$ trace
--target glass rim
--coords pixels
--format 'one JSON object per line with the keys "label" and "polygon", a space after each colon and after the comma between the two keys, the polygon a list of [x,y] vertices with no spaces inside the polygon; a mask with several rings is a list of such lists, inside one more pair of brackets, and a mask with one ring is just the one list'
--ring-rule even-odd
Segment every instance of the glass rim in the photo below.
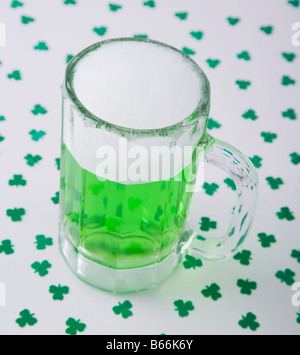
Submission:
{"label": "glass rim", "polygon": [[[136,37],[121,37],[119,38],[113,38],[94,43],[83,50],[73,57],[66,68],[63,88],[69,97],[70,100],[75,104],[75,108],[86,118],[90,119],[96,123],[96,128],[99,128],[103,126],[108,129],[122,133],[129,132],[132,134],[144,134],[165,132],[167,130],[175,130],[181,127],[185,127],[191,124],[203,113],[208,112],[210,103],[210,85],[207,76],[197,63],[189,56],[180,50],[170,45],[154,40]],[[73,84],[76,66],[84,57],[93,51],[98,49],[103,45],[115,42],[125,42],[128,41],[150,43],[167,48],[178,53],[191,64],[200,81],[202,84],[202,94],[196,108],[186,117],[174,124],[157,128],[132,128],[111,123],[94,114],[86,108],[84,104],[80,100],[77,95]]]}

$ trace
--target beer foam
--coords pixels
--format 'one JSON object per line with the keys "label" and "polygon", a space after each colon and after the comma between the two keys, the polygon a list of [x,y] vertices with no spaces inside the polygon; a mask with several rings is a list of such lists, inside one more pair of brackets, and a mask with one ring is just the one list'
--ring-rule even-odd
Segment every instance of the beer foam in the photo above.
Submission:
{"label": "beer foam", "polygon": [[177,123],[190,116],[196,108],[200,100],[202,90],[201,81],[192,61],[184,57],[181,53],[164,46],[149,42],[135,41],[115,41],[103,43],[99,48],[91,52],[79,61],[74,74],[73,85],[76,95],[86,109],[106,122],[120,126],[135,129],[153,129],[166,127]]}

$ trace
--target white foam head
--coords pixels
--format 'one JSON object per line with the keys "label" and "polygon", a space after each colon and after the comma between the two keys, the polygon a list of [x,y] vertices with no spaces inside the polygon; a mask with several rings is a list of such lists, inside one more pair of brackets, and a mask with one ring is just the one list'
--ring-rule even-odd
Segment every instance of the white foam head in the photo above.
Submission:
{"label": "white foam head", "polygon": [[193,113],[201,99],[201,81],[191,61],[187,59],[179,52],[164,46],[150,42],[136,41],[113,41],[104,44],[81,59],[77,65],[73,81],[73,87],[78,98],[85,107],[96,116],[107,122],[124,127],[136,129],[153,129],[165,127],[178,123]]}

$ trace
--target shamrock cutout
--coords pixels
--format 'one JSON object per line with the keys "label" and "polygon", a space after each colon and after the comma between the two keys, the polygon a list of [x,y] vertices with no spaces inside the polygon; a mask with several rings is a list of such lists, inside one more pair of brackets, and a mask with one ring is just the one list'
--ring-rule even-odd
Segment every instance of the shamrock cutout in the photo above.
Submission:
{"label": "shamrock cutout", "polygon": [[36,314],[32,313],[32,315],[28,309],[25,309],[19,313],[20,317],[20,318],[17,319],[16,322],[19,326],[23,328],[24,327],[27,325],[29,326],[33,326],[37,323],[37,319],[33,316]]}
{"label": "shamrock cutout", "polygon": [[70,54],[69,53],[66,57],[66,63],[68,64],[74,57],[74,55]]}
{"label": "shamrock cutout", "polygon": [[59,192],[56,192],[55,195],[56,196],[51,198],[51,199],[54,204],[58,204],[59,202]]}
{"label": "shamrock cutout", "polygon": [[33,156],[32,154],[28,154],[25,158],[26,161],[27,159],[27,165],[31,166],[32,167],[39,162],[42,158],[38,155]]}
{"label": "shamrock cutout", "polygon": [[116,307],[115,305],[112,309],[113,311],[116,315],[120,315],[125,319],[133,315],[133,312],[131,311],[132,305],[130,301],[129,300],[125,300],[122,304],[120,301]]}
{"label": "shamrock cutout", "polygon": [[185,47],[183,47],[182,49],[182,53],[183,52],[188,55],[194,55],[196,52],[193,50],[189,48]]}
{"label": "shamrock cutout", "polygon": [[250,81],[240,80],[236,80],[236,84],[238,85],[241,90],[246,90],[251,84],[251,82]]}
{"label": "shamrock cutout", "polygon": [[152,0],[142,3],[145,5],[143,6],[149,6],[147,7],[154,8],[155,6],[155,2]]}
{"label": "shamrock cutout", "polygon": [[221,293],[218,291],[220,291],[220,287],[216,284],[214,283],[210,286],[206,286],[206,288],[201,291],[204,297],[208,298],[211,297],[212,299],[212,300],[216,301],[222,297]]}
{"label": "shamrock cutout", "polygon": [[26,215],[25,214],[25,210],[22,208],[16,208],[12,209],[8,209],[6,213],[7,215],[8,216],[12,218],[10,219],[14,222],[22,221],[22,216]]}
{"label": "shamrock cutout", "polygon": [[15,175],[14,174],[13,179],[9,180],[9,182],[8,182],[10,186],[25,186],[26,184],[26,180],[23,179],[23,175]]}
{"label": "shamrock cutout", "polygon": [[4,137],[0,135],[0,142],[2,142],[5,138]]}
{"label": "shamrock cutout", "polygon": [[184,301],[180,299],[175,301],[174,302],[175,307],[176,305],[175,311],[178,311],[178,313],[180,317],[184,317],[188,316],[190,311],[194,310],[193,302],[189,301],[184,302]]}
{"label": "shamrock cutout", "polygon": [[257,283],[253,281],[239,279],[237,282],[237,286],[241,288],[240,292],[242,293],[240,294],[251,295],[252,293],[252,291],[257,289]]}
{"label": "shamrock cutout", "polygon": [[240,20],[239,18],[228,17],[227,19],[228,23],[232,26],[234,26],[241,21]]}
{"label": "shamrock cutout", "polygon": [[247,329],[248,328],[253,331],[256,331],[260,326],[261,325],[257,322],[256,321],[257,318],[256,317],[253,313],[249,312],[246,316],[242,316],[242,321],[241,319],[238,323],[243,329]]}
{"label": "shamrock cutout", "polygon": [[263,26],[259,28],[261,29],[260,30],[266,34],[267,35],[271,35],[273,31],[273,27],[271,26]]}
{"label": "shamrock cutout", "polygon": [[292,120],[295,120],[297,117],[295,111],[292,109],[287,109],[286,111],[282,112],[282,115],[284,118],[287,117]]}
{"label": "shamrock cutout", "polygon": [[285,53],[282,53],[283,58],[287,60],[288,62],[292,62],[296,57],[296,54],[294,53],[289,53],[283,52]]}
{"label": "shamrock cutout", "polygon": [[300,1],[298,0],[289,0],[288,3],[294,7],[299,7]]}
{"label": "shamrock cutout", "polygon": [[10,240],[3,240],[0,246],[0,253],[3,253],[7,255],[10,255],[14,253],[14,248],[13,250],[14,244],[13,246]]}
{"label": "shamrock cutout", "polygon": [[260,242],[262,247],[264,248],[268,248],[271,247],[272,244],[276,243],[276,239],[275,239],[274,235],[268,235],[265,233],[259,233],[258,236]]}
{"label": "shamrock cutout", "polygon": [[67,295],[69,292],[69,287],[65,286],[61,286],[60,283],[58,286],[52,285],[50,286],[49,291],[52,295],[53,293],[53,300],[57,300],[62,301],[64,299],[64,295]]}
{"label": "shamrock cutout", "polygon": [[19,1],[15,0],[13,0],[11,4],[12,9],[13,8],[22,7],[23,5],[23,3]]}
{"label": "shamrock cutout", "polygon": [[17,81],[18,81],[22,79],[20,71],[16,70],[15,71],[11,72],[13,73],[7,74],[7,76],[9,79],[13,79]]}
{"label": "shamrock cutout", "polygon": [[207,59],[206,61],[209,66],[209,67],[214,69],[215,68],[219,65],[221,61],[217,59]]}
{"label": "shamrock cutout", "polygon": [[25,16],[22,16],[21,18],[21,22],[24,24],[28,24],[35,21],[34,18],[29,17]]}
{"label": "shamrock cutout", "polygon": [[47,270],[53,266],[46,260],[45,260],[40,263],[41,262],[35,262],[30,266],[35,270],[34,273],[38,273],[40,277],[44,277],[45,276],[50,272]]}
{"label": "shamrock cutout", "polygon": [[291,257],[296,259],[299,264],[300,262],[300,250],[292,250]]}
{"label": "shamrock cutout", "polygon": [[43,235],[37,235],[35,245],[36,243],[36,249],[39,250],[45,250],[47,246],[51,246],[53,245],[53,241],[52,238],[47,238]]}
{"label": "shamrock cutout", "polygon": [[190,35],[196,39],[197,40],[201,40],[203,37],[204,33],[200,31],[193,31],[189,33],[191,34]]}
{"label": "shamrock cutout", "polygon": [[267,177],[266,179],[271,188],[275,190],[280,188],[280,185],[284,184],[283,183],[282,179],[280,178]]}
{"label": "shamrock cutout", "polygon": [[216,128],[217,129],[221,127],[221,124],[211,118],[209,118],[208,121],[207,128],[210,129]]}
{"label": "shamrock cutout", "polygon": [[175,16],[179,18],[181,20],[186,20],[188,16],[188,13],[186,12],[181,12],[179,13],[175,13]]}
{"label": "shamrock cutout", "polygon": [[158,222],[160,221],[160,217],[163,215],[163,211],[160,205],[159,207],[158,205],[157,210],[155,214],[154,219],[154,220]]}
{"label": "shamrock cutout", "polygon": [[35,115],[41,114],[43,115],[47,113],[47,110],[39,104],[35,105],[33,110],[31,112]]}
{"label": "shamrock cutout", "polygon": [[240,261],[240,264],[243,265],[247,266],[250,265],[250,260],[252,260],[251,256],[251,252],[247,250],[242,250],[242,251],[236,254],[233,258],[236,260]]}
{"label": "shamrock cutout", "polygon": [[73,335],[77,335],[78,331],[79,332],[83,333],[86,328],[86,326],[85,324],[80,322],[80,320],[77,320],[77,322],[74,318],[70,318],[66,321],[66,325],[69,327],[66,330],[66,334]]}
{"label": "shamrock cutout", "polygon": [[64,0],[64,4],[69,5],[76,5],[76,0]]}
{"label": "shamrock cutout", "polygon": [[57,170],[60,170],[60,158],[56,158],[55,161],[57,168]]}
{"label": "shamrock cutout", "polygon": [[109,6],[110,10],[114,12],[117,11],[122,8],[122,6],[117,4],[109,4]]}
{"label": "shamrock cutout", "polygon": [[288,207],[285,207],[281,208],[281,211],[276,213],[276,214],[280,220],[285,219],[288,221],[291,221],[295,219],[295,218],[292,213],[289,209]]}
{"label": "shamrock cutout", "polygon": [[264,139],[264,141],[268,143],[272,143],[274,139],[278,138],[277,137],[277,134],[268,132],[262,132],[261,135]]}
{"label": "shamrock cutout", "polygon": [[131,211],[132,211],[139,207],[143,202],[143,201],[137,198],[129,198],[128,202],[128,206],[130,210]]}
{"label": "shamrock cutout", "polygon": [[240,59],[242,59],[246,61],[250,61],[251,59],[251,57],[248,51],[242,51],[241,53],[237,54],[237,58]]}
{"label": "shamrock cutout", "polygon": [[205,231],[209,231],[211,229],[216,229],[217,227],[217,222],[213,221],[210,221],[210,218],[206,217],[202,217],[201,219],[200,226],[200,230]]}
{"label": "shamrock cutout", "polygon": [[32,140],[36,141],[40,141],[38,140],[41,139],[46,133],[44,131],[40,131],[32,130],[28,133],[32,136]]}
{"label": "shamrock cutout", "polygon": [[200,259],[196,259],[195,257],[188,255],[186,255],[185,258],[186,259],[183,263],[184,268],[187,269],[192,269],[190,268],[196,269],[196,267],[202,267],[203,265],[202,261]]}
{"label": "shamrock cutout", "polygon": [[203,185],[203,189],[204,189],[206,194],[210,196],[213,196],[216,191],[217,191],[219,187],[220,186],[214,183],[210,184],[206,182]]}
{"label": "shamrock cutout", "polygon": [[249,158],[254,166],[256,168],[260,168],[262,166],[261,161],[262,163],[262,158],[256,155],[251,158]]}
{"label": "shamrock cutout", "polygon": [[49,49],[49,48],[45,42],[37,42],[39,43],[35,46],[34,47],[35,50],[44,51],[48,51]]}
{"label": "shamrock cutout", "polygon": [[107,29],[106,27],[95,27],[93,30],[97,35],[102,36],[106,33]]}
{"label": "shamrock cutout", "polygon": [[234,180],[230,179],[231,178],[226,178],[224,181],[225,184],[234,191],[236,191],[236,186]]}
{"label": "shamrock cutout", "polygon": [[284,86],[294,85],[296,82],[296,81],[288,76],[283,76],[282,79],[281,84]]}
{"label": "shamrock cutout", "polygon": [[291,270],[289,269],[284,270],[286,271],[279,271],[275,274],[276,278],[277,278],[282,282],[280,283],[285,283],[289,286],[291,286],[295,283],[295,279],[294,278],[296,274]]}
{"label": "shamrock cutout", "polygon": [[294,165],[296,165],[300,163],[300,155],[295,152],[291,154],[290,153],[291,161]]}

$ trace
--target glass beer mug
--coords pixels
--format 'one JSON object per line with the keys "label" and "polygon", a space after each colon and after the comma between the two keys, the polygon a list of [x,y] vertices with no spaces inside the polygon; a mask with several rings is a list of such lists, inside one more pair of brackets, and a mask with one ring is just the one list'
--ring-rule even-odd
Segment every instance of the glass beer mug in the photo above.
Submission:
{"label": "glass beer mug", "polygon": [[[248,233],[253,219],[257,197],[258,178],[252,163],[240,152],[228,144],[209,136],[206,131],[210,104],[210,87],[207,77],[193,60],[177,49],[156,41],[134,38],[120,38],[99,42],[82,51],[68,64],[63,89],[63,111],[60,210],[60,249],[71,270],[82,280],[98,288],[117,293],[136,291],[152,288],[166,279],[173,272],[185,253],[209,259],[225,259],[231,256],[243,242]],[[189,229],[187,223],[190,212],[190,207],[193,195],[199,188],[200,165],[203,161],[223,169],[236,184],[236,203],[231,222],[226,234],[217,238],[213,235],[195,243],[196,230]]]}

